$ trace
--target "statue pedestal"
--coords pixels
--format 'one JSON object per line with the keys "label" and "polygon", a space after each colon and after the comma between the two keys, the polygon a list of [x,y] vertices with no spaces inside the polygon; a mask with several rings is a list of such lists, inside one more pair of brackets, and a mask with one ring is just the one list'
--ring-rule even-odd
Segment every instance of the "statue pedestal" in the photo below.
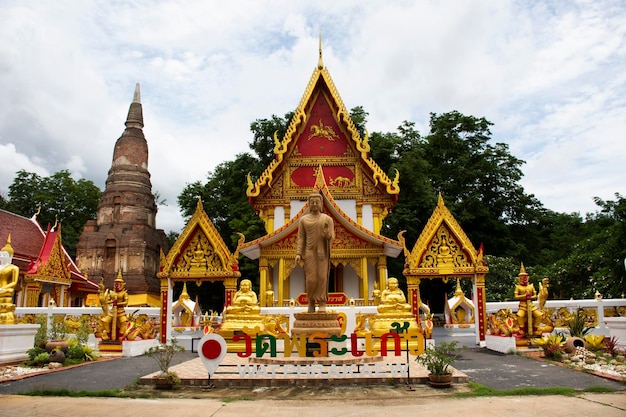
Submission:
{"label": "statue pedestal", "polygon": [[[295,319],[291,333],[293,335],[304,335],[308,337],[316,333],[328,335],[327,343],[330,343],[330,336],[339,336],[341,333],[341,327],[338,320],[338,314],[334,312],[318,312],[312,313],[304,312],[294,314]],[[319,343],[311,342],[307,341],[306,348],[306,357],[314,357],[313,352],[320,351],[320,347]]]}
{"label": "statue pedestal", "polygon": [[310,335],[314,333],[326,333],[329,335],[335,335],[337,336],[341,334],[341,327],[338,320],[338,314],[331,312],[322,312],[308,313],[304,312],[294,314],[295,319],[291,333],[294,334],[301,334]]}
{"label": "statue pedestal", "polygon": [[616,337],[618,341],[618,345],[622,347],[626,347],[626,317],[606,317],[604,320],[605,324],[608,326],[611,337]]}
{"label": "statue pedestal", "polygon": [[13,363],[27,360],[29,357],[26,351],[34,347],[35,336],[40,326],[39,324],[4,324],[0,326],[0,364]]}
{"label": "statue pedestal", "polygon": [[[265,326],[263,317],[258,314],[236,314],[230,313],[225,316],[223,321],[218,330],[217,333],[224,338],[227,344],[227,351],[231,353],[246,351],[246,345],[244,341],[240,341],[236,342],[232,340],[235,335],[243,333],[253,337],[257,335],[265,332]],[[254,342],[252,345],[252,350],[255,351],[256,346]]]}
{"label": "statue pedestal", "polygon": [[517,348],[516,341],[515,337],[509,336],[485,335],[487,349],[495,351],[500,353],[507,354],[514,354],[517,352]]}

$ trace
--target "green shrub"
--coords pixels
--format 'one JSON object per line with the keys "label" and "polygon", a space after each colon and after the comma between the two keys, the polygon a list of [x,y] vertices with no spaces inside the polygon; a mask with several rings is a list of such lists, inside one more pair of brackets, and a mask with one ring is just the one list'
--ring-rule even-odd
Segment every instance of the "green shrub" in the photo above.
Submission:
{"label": "green shrub", "polygon": [[86,345],[89,335],[93,332],[89,321],[89,317],[84,316],[80,318],[80,326],[75,334],[76,338],[81,345]]}
{"label": "green shrub", "polygon": [[35,366],[43,365],[49,363],[50,354],[45,351],[41,353],[34,357],[32,361]]}
{"label": "green shrub", "polygon": [[35,318],[35,323],[40,325],[35,336],[34,345],[35,347],[44,348],[47,341],[47,332],[48,334],[47,325],[47,318],[44,314],[40,314]]}
{"label": "green shrub", "polygon": [[40,347],[33,347],[26,352],[29,357],[29,358],[31,361],[40,354],[46,352],[45,349],[44,349]]}
{"label": "green shrub", "polygon": [[83,346],[77,343],[75,344],[70,344],[67,351],[66,356],[67,359],[73,359],[83,361],[84,359],[84,350]]}
{"label": "green shrub", "polygon": [[573,316],[568,320],[567,325],[570,332],[570,336],[575,337],[584,338],[589,332],[593,330],[593,327],[587,327],[586,317],[582,308],[579,308]]}

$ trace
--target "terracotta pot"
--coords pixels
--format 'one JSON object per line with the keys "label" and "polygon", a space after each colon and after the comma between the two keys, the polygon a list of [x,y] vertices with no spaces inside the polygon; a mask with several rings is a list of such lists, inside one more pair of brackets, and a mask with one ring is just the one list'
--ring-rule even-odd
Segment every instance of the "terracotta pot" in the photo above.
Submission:
{"label": "terracotta pot", "polygon": [[67,351],[69,346],[68,342],[64,340],[59,340],[61,341],[48,341],[45,346],[45,350],[49,353],[58,348],[64,352],[65,354]]}
{"label": "terracotta pot", "polygon": [[586,344],[585,340],[578,337],[569,337],[566,341],[564,346],[564,350],[568,353],[574,353],[577,347],[581,347],[586,348]]}
{"label": "terracotta pot", "polygon": [[65,361],[66,357],[65,353],[61,350],[59,349],[55,349],[50,352],[49,362],[53,362],[62,363]]}
{"label": "terracotta pot", "polygon": [[429,379],[429,385],[435,388],[446,388],[451,387],[452,383],[452,374],[437,375],[432,373],[428,375]]}

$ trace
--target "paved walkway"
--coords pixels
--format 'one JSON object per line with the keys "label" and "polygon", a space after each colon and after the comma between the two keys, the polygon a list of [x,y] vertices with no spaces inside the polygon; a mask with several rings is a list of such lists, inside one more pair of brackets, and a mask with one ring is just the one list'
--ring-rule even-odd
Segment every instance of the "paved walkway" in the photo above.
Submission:
{"label": "paved walkway", "polygon": [[583,416],[588,417],[623,417],[626,413],[626,397],[623,393],[613,394],[586,394],[574,397],[552,396],[536,397],[491,397],[462,399],[446,397],[420,397],[421,391],[407,392],[401,397],[357,399],[339,395],[334,399],[318,399],[314,397],[294,400],[286,399],[281,400],[229,401],[218,399],[157,399],[153,400],[108,398],[103,399],[83,398],[4,396],[0,398],[0,415],[15,417],[54,417],[79,416],[102,417],[193,417],[200,416],[223,417],[237,417],[251,415],[258,417],[294,417],[407,416],[423,415],[476,417],[501,416],[515,417],[543,415],[553,417]]}

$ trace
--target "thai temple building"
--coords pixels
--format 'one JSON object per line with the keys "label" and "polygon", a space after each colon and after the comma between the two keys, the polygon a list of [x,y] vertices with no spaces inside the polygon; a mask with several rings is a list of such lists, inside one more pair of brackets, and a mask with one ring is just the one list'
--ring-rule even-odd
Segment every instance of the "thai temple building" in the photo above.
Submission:
{"label": "thai temple building", "polygon": [[121,271],[125,279],[130,299],[129,306],[160,306],[159,296],[160,286],[157,276],[161,251],[167,252],[167,243],[165,231],[156,228],[157,207],[153,193],[148,168],[148,145],[142,130],[144,126],[139,84],[137,84],[125,124],[126,128],[115,144],[112,163],[101,200],[97,210],[97,219],[88,221],[84,228],[77,246],[77,264],[95,280],[104,279],[106,287],[112,287],[117,274]]}
{"label": "thai temple building", "polygon": [[353,298],[363,305],[372,305],[371,294],[375,287],[385,288],[387,276],[386,256],[396,257],[403,251],[400,242],[380,235],[382,223],[396,203],[400,190],[398,185],[399,177],[389,178],[370,156],[368,138],[360,136],[323,62],[320,45],[320,57],[284,137],[275,139],[275,158],[256,181],[249,179],[246,193],[253,207],[265,223],[267,235],[243,245],[240,253],[259,262],[260,274],[260,293],[264,295],[271,290],[274,296],[273,301],[262,295],[261,305],[286,306],[292,299],[299,305],[304,289],[304,273],[301,265],[294,265],[298,221],[305,212],[306,199],[313,191],[323,194],[323,211],[334,219],[336,237],[331,249],[330,304],[333,300],[332,293],[337,293],[338,302],[342,304]]}
{"label": "thai temple building", "polygon": [[[175,282],[223,282],[225,294],[224,312],[228,312],[240,277],[237,258],[239,254],[259,262],[259,291],[258,302],[261,308],[302,307],[307,304],[304,286],[304,269],[295,262],[298,222],[308,209],[307,198],[312,192],[322,195],[323,212],[332,217],[335,227],[335,237],[331,249],[331,265],[328,306],[359,306],[375,312],[382,290],[388,286],[387,258],[404,254],[406,267],[404,273],[409,284],[408,303],[417,322],[430,321],[430,309],[420,300],[419,283],[424,279],[471,278],[477,290],[480,318],[484,317],[484,276],[488,270],[482,261],[482,253],[477,252],[440,198],[438,206],[413,250],[407,249],[402,233],[396,240],[380,235],[383,220],[391,213],[400,193],[398,172],[392,180],[372,159],[367,135],[361,137],[323,61],[321,47],[319,60],[283,138],[274,137],[274,159],[257,180],[248,177],[247,198],[265,224],[266,235],[246,243],[242,235],[234,254],[230,252],[203,209],[200,200],[194,214],[167,256],[162,256],[160,277],[161,285],[162,318],[171,317],[172,287]],[[165,320],[162,334],[167,332],[165,326],[170,324]],[[249,316],[250,324],[259,318]]]}
{"label": "thai temple building", "polygon": [[19,281],[15,291],[14,299],[16,307],[46,307],[51,304],[61,307],[79,307],[87,305],[90,294],[95,295],[98,290],[98,285],[82,273],[63,247],[60,225],[48,226],[45,230],[40,226],[35,215],[31,218],[26,218],[0,209],[0,247],[6,244],[13,249],[13,264],[19,268]]}

